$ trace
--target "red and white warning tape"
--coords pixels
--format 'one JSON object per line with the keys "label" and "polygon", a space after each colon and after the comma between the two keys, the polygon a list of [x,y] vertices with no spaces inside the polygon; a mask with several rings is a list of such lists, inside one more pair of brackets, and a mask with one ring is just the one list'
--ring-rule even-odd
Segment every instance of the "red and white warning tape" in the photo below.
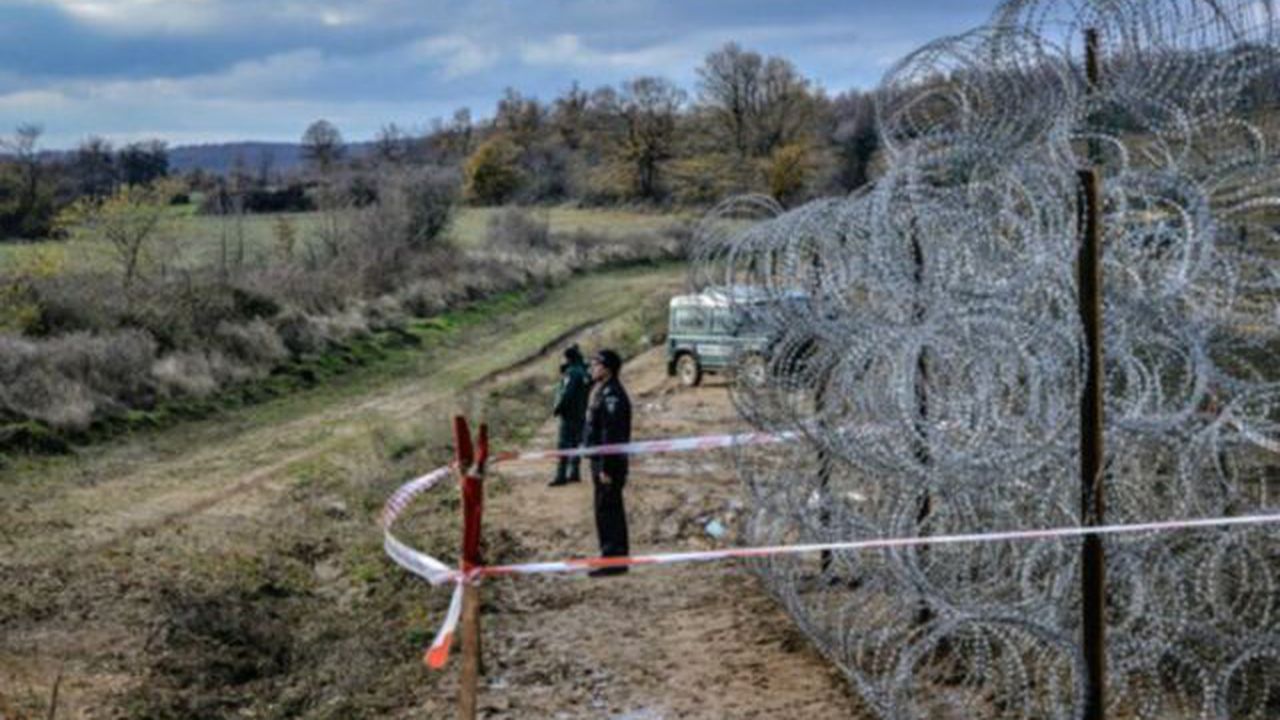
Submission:
{"label": "red and white warning tape", "polygon": [[[435,558],[411,547],[393,534],[392,528],[398,518],[417,497],[433,489],[451,474],[452,466],[444,466],[403,484],[388,498],[381,516],[385,552],[397,565],[434,585],[455,582],[455,588],[445,620],[425,657],[427,664],[434,668],[443,667],[447,660],[454,633],[461,614],[463,584],[479,578],[485,568],[479,568],[466,575]],[[514,462],[544,460],[565,457],[584,457],[627,454],[634,455],[697,451],[789,442],[801,437],[798,432],[729,434],[616,444],[574,449],[500,453],[493,458],[493,462]],[[599,559],[596,565],[584,565],[583,569],[612,564],[613,560]]]}
{"label": "red and white warning tape", "polygon": [[[386,554],[398,565],[434,585],[453,583],[455,587],[447,615],[424,659],[432,669],[445,666],[461,612],[463,586],[493,576],[579,573],[601,568],[705,562],[843,551],[847,552],[968,543],[980,543],[1081,538],[1087,535],[1112,536],[1232,527],[1280,524],[1280,514],[1206,518],[1088,527],[1079,526],[919,537],[883,538],[838,542],[780,546],[769,546],[620,557],[604,557],[479,567],[463,572],[403,543],[391,533],[393,524],[415,498],[437,486],[453,469],[447,465],[404,484],[388,499],[381,517]],[[721,435],[640,442],[566,450],[554,450],[499,454],[493,461],[506,462],[623,454],[645,454],[702,450],[787,442],[797,439],[801,433],[792,432],[777,434],[753,433],[738,435]],[[1275,444],[1262,437],[1249,440],[1269,450]]]}
{"label": "red and white warning tape", "polygon": [[662,453],[695,451],[790,442],[800,438],[800,432],[790,431],[779,433],[758,433],[730,434],[644,441],[561,450],[548,450],[500,453],[494,459],[498,462],[530,461],[562,458],[616,455],[638,455]]}
{"label": "red and white warning tape", "polygon": [[[543,460],[564,457],[583,457],[626,454],[633,455],[696,451],[789,442],[801,436],[796,432],[760,433],[731,434],[636,442],[563,450],[501,453],[494,457],[493,462],[514,462]],[[387,499],[381,517],[381,524],[384,530],[384,547],[388,556],[403,568],[435,585],[455,581],[456,571],[434,558],[410,547],[394,536],[391,529],[397,519],[415,498],[429,491],[450,475],[451,467],[445,466],[403,484]]]}

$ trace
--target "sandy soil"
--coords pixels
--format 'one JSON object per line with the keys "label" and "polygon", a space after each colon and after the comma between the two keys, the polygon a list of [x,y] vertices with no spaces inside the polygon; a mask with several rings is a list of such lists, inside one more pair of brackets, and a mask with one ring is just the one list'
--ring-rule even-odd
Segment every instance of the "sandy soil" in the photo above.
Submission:
{"label": "sandy soil", "polygon": [[[499,580],[485,586],[484,642],[487,671],[481,706],[488,718],[611,718],[615,720],[663,720],[679,718],[861,718],[842,676],[817,655],[745,567],[722,564],[636,569],[626,576],[595,579],[585,577]],[[730,541],[739,490],[724,454],[654,456],[635,460],[626,493],[633,552],[699,549]],[[589,482],[557,488],[546,487],[554,468],[543,463],[495,467],[484,530],[499,560],[554,559],[597,554]],[[634,438],[642,439],[722,432],[739,428],[726,388],[712,378],[701,388],[683,389],[667,378],[660,349],[638,357],[623,370],[635,410]],[[547,422],[531,445],[548,448],[554,441],[555,423]],[[732,526],[721,542],[711,537],[704,528],[714,518]]]}

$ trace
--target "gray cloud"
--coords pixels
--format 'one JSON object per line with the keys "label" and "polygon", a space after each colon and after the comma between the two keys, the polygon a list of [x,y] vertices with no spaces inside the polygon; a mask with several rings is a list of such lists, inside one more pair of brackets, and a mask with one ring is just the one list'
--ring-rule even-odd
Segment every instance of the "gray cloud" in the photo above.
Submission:
{"label": "gray cloud", "polygon": [[68,147],[91,133],[121,139],[155,135],[174,141],[242,139],[294,140],[315,117],[329,117],[352,139],[369,138],[387,121],[416,128],[463,105],[485,117],[505,86],[548,99],[577,79],[585,85],[612,84],[640,74],[665,75],[693,90],[696,67],[707,52],[730,40],[794,60],[803,72],[831,91],[874,84],[890,61],[925,40],[979,23],[987,12],[989,1],[900,0],[895,3],[803,0],[766,6],[744,0],[690,3],[653,0],[575,0],[450,2],[397,0],[327,0],[160,2],[156,0],[0,0],[0,129],[30,120],[45,124],[47,144]]}

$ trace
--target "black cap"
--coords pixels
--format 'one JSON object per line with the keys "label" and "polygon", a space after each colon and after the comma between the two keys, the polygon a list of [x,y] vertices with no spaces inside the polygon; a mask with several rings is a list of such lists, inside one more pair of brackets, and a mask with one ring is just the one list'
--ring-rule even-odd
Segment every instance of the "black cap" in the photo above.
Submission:
{"label": "black cap", "polygon": [[605,349],[598,352],[593,359],[600,363],[612,373],[617,374],[621,368],[622,360],[618,353],[610,349]]}
{"label": "black cap", "polygon": [[565,359],[570,362],[576,363],[584,360],[582,353],[577,344],[575,343],[564,350],[563,354]]}

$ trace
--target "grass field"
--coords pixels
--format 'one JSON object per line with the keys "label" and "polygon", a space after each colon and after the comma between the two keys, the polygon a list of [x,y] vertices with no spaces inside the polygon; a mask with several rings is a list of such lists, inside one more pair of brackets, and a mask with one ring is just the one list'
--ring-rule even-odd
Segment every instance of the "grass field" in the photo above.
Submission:
{"label": "grass field", "polygon": [[[189,267],[218,265],[225,247],[232,258],[243,244],[245,264],[260,265],[270,261],[275,251],[277,228],[284,223],[292,227],[299,247],[315,239],[327,218],[320,212],[253,215],[236,218],[195,215],[192,205],[173,209],[170,220],[174,239],[174,265]],[[640,232],[661,230],[685,218],[680,215],[612,209],[586,209],[565,207],[529,208],[530,213],[546,218],[553,233],[571,233],[582,231],[609,238]],[[64,255],[67,271],[99,268],[111,262],[108,249],[97,243],[82,241],[44,241],[32,243],[0,243],[0,269],[11,263],[17,263],[50,248],[56,248]],[[450,238],[461,248],[477,247],[484,242],[489,220],[498,208],[461,208],[449,232]]]}

